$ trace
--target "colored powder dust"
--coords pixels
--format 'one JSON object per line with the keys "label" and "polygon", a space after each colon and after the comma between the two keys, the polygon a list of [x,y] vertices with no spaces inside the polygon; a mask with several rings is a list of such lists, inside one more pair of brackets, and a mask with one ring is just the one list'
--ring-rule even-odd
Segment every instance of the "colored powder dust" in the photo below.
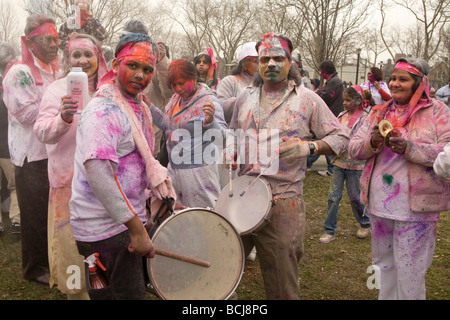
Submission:
{"label": "colored powder dust", "polygon": [[393,183],[394,179],[395,178],[391,175],[386,174],[384,175],[383,176],[383,182],[384,182],[390,185]]}

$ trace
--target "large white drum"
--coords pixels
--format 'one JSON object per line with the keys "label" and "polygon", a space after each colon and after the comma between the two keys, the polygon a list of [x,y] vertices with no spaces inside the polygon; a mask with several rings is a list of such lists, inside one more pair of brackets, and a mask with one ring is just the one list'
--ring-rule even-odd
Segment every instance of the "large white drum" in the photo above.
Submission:
{"label": "large white drum", "polygon": [[232,223],[240,235],[247,235],[255,232],[268,223],[271,216],[272,200],[272,192],[269,184],[263,179],[256,177],[243,175],[233,180],[221,190],[217,201],[214,210]]}
{"label": "large white drum", "polygon": [[151,238],[155,248],[166,250],[179,255],[209,262],[210,266],[206,267],[160,255],[156,255],[153,259],[147,259],[147,271],[152,286],[160,298],[166,300],[227,300],[237,287],[243,274],[245,261],[243,245],[239,234],[230,222],[220,215],[208,209],[196,208],[190,208],[178,212],[166,219],[158,228]]}

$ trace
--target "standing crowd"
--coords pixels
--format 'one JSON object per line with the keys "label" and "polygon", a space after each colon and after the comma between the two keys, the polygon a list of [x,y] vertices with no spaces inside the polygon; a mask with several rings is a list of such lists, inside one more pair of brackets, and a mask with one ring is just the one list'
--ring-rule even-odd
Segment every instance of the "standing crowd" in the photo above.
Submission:
{"label": "standing crowd", "polygon": [[[372,263],[381,269],[379,299],[426,299],[425,274],[432,263],[440,212],[449,210],[450,188],[450,116],[448,86],[437,91],[436,98],[431,98],[427,62],[420,59],[401,59],[397,61],[389,83],[384,83],[382,71],[375,67],[370,69],[367,82],[344,88],[333,62],[325,61],[320,65],[321,87],[303,68],[290,39],[280,34],[270,33],[243,45],[237,56],[238,64],[231,74],[219,80],[217,73],[217,60],[209,47],[192,59],[171,59],[167,44],[153,41],[142,21],[132,20],[125,23],[111,59],[105,59],[111,50],[101,44],[107,34],[100,22],[90,15],[88,2],[80,0],[81,24],[74,29],[63,23],[58,30],[52,18],[37,13],[28,17],[21,45],[21,56],[17,59],[11,46],[0,42],[0,62],[2,77],[0,107],[0,171],[5,173],[10,191],[10,230],[21,233],[23,279],[55,286],[70,299],[146,299],[145,259],[152,259],[156,253],[151,238],[153,219],[159,208],[166,205],[173,210],[192,207],[213,208],[221,190],[239,176],[259,177],[269,186],[273,197],[270,222],[252,233],[241,236],[245,255],[256,249],[267,299],[300,299],[298,268],[303,254],[307,213],[303,193],[304,178],[320,155],[327,158],[327,170],[318,174],[331,177],[322,243],[329,243],[336,238],[339,205],[345,183],[353,213],[360,227],[356,236],[362,239],[371,236]],[[256,151],[231,133],[237,130],[251,132],[255,140],[276,146],[277,170],[269,174],[265,163],[250,160]],[[81,68],[88,76],[88,104],[82,105],[68,93],[67,75],[72,68]],[[90,287],[86,258],[97,252],[103,265],[108,286],[101,290]],[[67,285],[67,268],[74,265],[82,269],[82,287],[75,289]],[[223,151],[224,163],[212,162],[200,156],[215,148]],[[228,141],[226,146],[217,146],[203,137],[212,130]],[[391,125],[389,132],[379,123],[383,120]]]}

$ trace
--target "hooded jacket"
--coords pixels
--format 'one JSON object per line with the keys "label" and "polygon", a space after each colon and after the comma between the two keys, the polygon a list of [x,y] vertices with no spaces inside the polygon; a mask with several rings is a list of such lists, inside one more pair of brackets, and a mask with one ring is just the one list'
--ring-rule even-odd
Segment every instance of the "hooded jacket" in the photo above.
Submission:
{"label": "hooded jacket", "polygon": [[[154,124],[164,131],[166,139],[167,149],[171,166],[179,169],[200,167],[210,163],[205,162],[204,155],[205,149],[213,142],[203,134],[209,129],[217,129],[216,133],[220,134],[224,137],[227,125],[224,119],[224,115],[222,105],[217,97],[215,92],[203,83],[199,83],[199,86],[196,92],[185,106],[172,117],[173,110],[178,105],[180,98],[179,94],[174,94],[165,108],[165,114],[152,104],[151,109]],[[214,120],[207,127],[203,124],[205,117],[202,107],[208,102],[213,102],[215,109]]]}
{"label": "hooded jacket", "polygon": [[[408,168],[408,174],[407,178],[409,182],[409,204],[412,212],[437,212],[449,210],[450,185],[441,180],[433,171],[433,164],[437,156],[450,140],[450,109],[444,104],[435,100],[422,99],[419,103],[419,107],[410,120],[404,127],[408,133],[408,143],[404,155]],[[383,148],[373,149],[370,143],[372,127],[384,118],[383,107],[392,105],[393,99],[385,104],[373,108],[361,127],[350,141],[349,148],[349,155],[353,158],[359,160],[367,160],[360,180],[361,188],[361,202],[366,203],[369,196],[369,190],[373,170],[376,163],[377,156]]]}

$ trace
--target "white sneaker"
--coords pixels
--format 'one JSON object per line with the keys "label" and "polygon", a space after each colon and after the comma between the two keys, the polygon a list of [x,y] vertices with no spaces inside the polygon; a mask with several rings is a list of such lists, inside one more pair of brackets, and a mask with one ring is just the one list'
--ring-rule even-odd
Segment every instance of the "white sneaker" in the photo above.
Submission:
{"label": "white sneaker", "polygon": [[253,248],[247,257],[247,260],[254,261],[255,261],[256,257],[256,249],[254,246]]}
{"label": "white sneaker", "polygon": [[319,172],[318,170],[318,174],[322,176],[331,176],[334,174],[332,173],[327,170],[323,170],[325,171],[320,170]]}
{"label": "white sneaker", "polygon": [[328,243],[334,240],[335,240],[335,235],[331,235],[326,233],[322,235],[319,239],[320,242],[324,243]]}
{"label": "white sneaker", "polygon": [[367,237],[370,233],[370,228],[359,228],[356,235],[358,238],[363,239]]}

